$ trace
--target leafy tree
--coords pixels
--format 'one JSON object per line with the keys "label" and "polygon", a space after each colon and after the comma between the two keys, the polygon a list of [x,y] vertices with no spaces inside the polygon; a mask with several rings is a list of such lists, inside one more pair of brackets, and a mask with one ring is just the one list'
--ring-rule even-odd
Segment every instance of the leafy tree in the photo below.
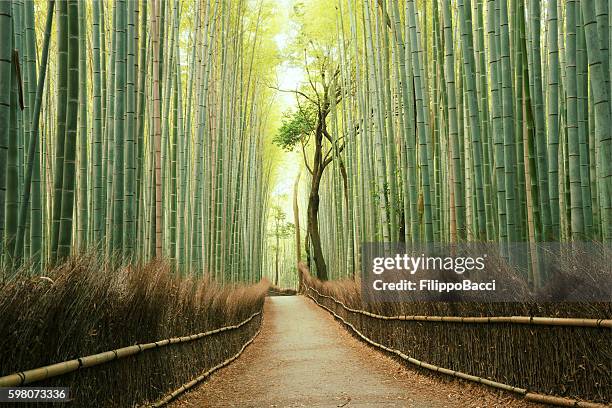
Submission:
{"label": "leafy tree", "polygon": [[345,146],[345,136],[332,135],[327,123],[329,115],[342,98],[341,88],[339,84],[340,67],[331,60],[330,52],[321,53],[313,44],[313,53],[310,59],[305,56],[304,63],[307,73],[309,88],[302,90],[289,91],[295,94],[298,104],[298,109],[292,113],[286,113],[283,120],[277,136],[272,140],[280,147],[287,150],[292,150],[299,144],[302,150],[304,163],[311,176],[310,191],[308,200],[307,221],[308,237],[312,245],[313,255],[318,277],[323,280],[328,280],[327,268],[322,249],[318,220],[320,198],[319,189],[324,172],[327,167],[335,158],[339,158],[345,189],[345,196],[347,191],[347,180],[345,168],[339,156]]}
{"label": "leafy tree", "polygon": [[282,124],[273,140],[274,143],[286,151],[293,151],[299,143],[303,147],[308,144],[309,137],[315,132],[316,126],[317,114],[312,103],[304,106],[299,106],[295,112],[285,112],[282,120]]}

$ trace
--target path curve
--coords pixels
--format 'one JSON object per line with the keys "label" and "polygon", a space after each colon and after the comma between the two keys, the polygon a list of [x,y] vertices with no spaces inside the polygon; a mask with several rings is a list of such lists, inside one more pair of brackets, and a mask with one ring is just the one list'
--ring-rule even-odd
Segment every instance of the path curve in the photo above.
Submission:
{"label": "path curve", "polygon": [[267,297],[264,310],[264,323],[260,335],[238,360],[171,404],[173,408],[204,407],[358,407],[368,408],[391,407],[429,408],[480,407],[537,407],[541,406],[516,399],[511,395],[461,381],[435,377],[418,372],[369,347],[349,334],[331,315],[317,306],[310,300],[301,296]]}

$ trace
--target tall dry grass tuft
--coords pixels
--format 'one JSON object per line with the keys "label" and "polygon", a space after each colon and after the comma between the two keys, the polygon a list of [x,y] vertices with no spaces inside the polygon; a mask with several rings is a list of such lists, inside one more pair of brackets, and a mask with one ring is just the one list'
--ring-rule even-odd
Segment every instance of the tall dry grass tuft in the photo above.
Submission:
{"label": "tall dry grass tuft", "polygon": [[[534,392],[608,403],[612,401],[612,329],[602,328],[538,326],[502,323],[488,324],[383,320],[347,311],[332,300],[318,295],[313,291],[306,292],[352,324],[365,335],[376,342],[401,351],[413,358],[435,365],[504,383]],[[360,284],[348,280],[323,282],[311,276],[302,263],[300,267],[306,287],[310,287],[343,303],[348,307],[386,316],[413,315],[442,316],[533,316],[608,319],[612,318],[612,303],[539,303],[405,302],[367,303],[362,300]]]}
{"label": "tall dry grass tuft", "polygon": [[[46,277],[19,277],[0,283],[0,376],[131,345],[152,342],[172,337],[185,336],[239,323],[262,309],[267,287],[265,282],[253,286],[220,287],[205,279],[182,277],[172,272],[168,264],[160,261],[126,267],[114,267],[112,262],[92,255],[73,258],[47,272]],[[73,406],[125,407],[152,401],[238,352],[239,348],[257,331],[262,317],[258,316],[240,329],[221,333],[188,343],[172,345],[99,366],[78,371],[36,384],[43,386],[71,386],[75,400]]]}

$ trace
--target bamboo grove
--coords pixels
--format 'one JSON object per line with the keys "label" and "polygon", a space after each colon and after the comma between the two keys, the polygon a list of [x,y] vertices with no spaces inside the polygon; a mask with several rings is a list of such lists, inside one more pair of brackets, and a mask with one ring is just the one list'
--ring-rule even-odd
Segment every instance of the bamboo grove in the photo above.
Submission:
{"label": "bamboo grove", "polygon": [[33,271],[48,263],[55,263],[75,252],[92,250],[125,262],[165,257],[192,273],[207,271],[218,280],[233,281],[259,280],[266,212],[264,205],[268,192],[269,161],[264,159],[263,135],[270,111],[270,92],[260,84],[267,73],[259,62],[262,4],[248,1],[194,0],[104,0],[30,1],[0,1],[0,213],[0,242],[5,266],[33,265]]}
{"label": "bamboo grove", "polygon": [[612,160],[610,125],[611,95],[609,2],[602,0],[473,0],[425,1],[374,0],[350,1],[340,0],[335,3],[337,37],[327,46],[328,76],[340,96],[326,121],[334,136],[326,145],[338,157],[326,172],[320,188],[321,202],[320,229],[330,278],[349,276],[358,269],[359,243],[376,241],[435,242],[490,241],[497,242],[587,241],[612,242]]}

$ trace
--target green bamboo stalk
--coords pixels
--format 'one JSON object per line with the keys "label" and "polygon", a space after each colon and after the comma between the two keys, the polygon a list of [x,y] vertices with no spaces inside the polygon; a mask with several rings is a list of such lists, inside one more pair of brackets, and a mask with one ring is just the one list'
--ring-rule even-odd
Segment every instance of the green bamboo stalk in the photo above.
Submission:
{"label": "green bamboo stalk", "polygon": [[444,67],[447,97],[448,123],[448,136],[450,140],[451,150],[451,164],[452,182],[455,224],[451,233],[461,239],[465,239],[466,235],[465,218],[465,214],[464,191],[460,168],[461,164],[459,154],[459,132],[457,126],[457,111],[455,91],[455,81],[454,50],[452,32],[452,21],[450,8],[450,4],[444,3],[442,8],[444,25],[444,40],[445,52]]}
{"label": "green bamboo stalk", "polygon": [[497,45],[495,37],[495,0],[488,0],[487,9],[488,43],[489,55],[488,59],[490,76],[489,85],[491,97],[491,118],[493,122],[494,155],[497,210],[498,238],[501,241],[506,241],[508,237],[508,230],[506,204],[506,187],[504,169],[504,135],[502,119],[502,99],[499,84],[500,71]]}
{"label": "green bamboo stalk", "polygon": [[58,11],[57,64],[57,88],[55,146],[55,155],[53,180],[53,193],[52,220],[50,253],[52,262],[58,262],[59,248],[60,223],[62,211],[64,156],[66,134],[66,119],[68,100],[68,39],[69,35],[68,8],[68,4],[62,1],[58,3]]}
{"label": "green bamboo stalk", "polygon": [[68,0],[66,18],[68,23],[67,38],[67,48],[68,54],[66,71],[67,77],[66,128],[63,167],[62,175],[63,177],[61,193],[61,217],[59,229],[57,256],[59,260],[65,258],[70,255],[72,239],[74,202],[76,180],[76,147],[78,119],[79,85],[79,77],[78,73],[79,65],[79,34],[78,1],[74,0]]}
{"label": "green bamboo stalk", "polygon": [[[34,8],[33,2],[26,2],[26,43],[28,59],[27,63],[30,86],[29,96],[30,118],[28,123],[30,144],[40,137],[36,133],[41,119],[36,117],[40,114],[44,89],[40,89],[40,96],[37,97],[39,90],[36,68],[36,40]],[[32,175],[32,200],[30,216],[30,256],[37,269],[42,263],[43,238],[43,205],[40,155],[41,157],[40,143],[36,142],[34,149],[34,155]],[[41,67],[38,75],[42,76],[47,64],[48,52],[48,42],[51,35],[51,25],[45,24],[45,31],[41,61]],[[29,183],[27,179],[27,167],[24,179],[24,190]],[[47,6],[47,16],[49,11],[54,6],[49,2]],[[24,196],[22,200],[22,205],[27,204]],[[39,107],[35,108],[38,101]],[[47,50],[45,55],[45,45]]]}
{"label": "green bamboo stalk", "polygon": [[126,256],[131,259],[134,255],[134,251],[136,243],[136,210],[137,206],[136,187],[136,89],[136,60],[137,39],[136,2],[132,1],[127,1],[127,23],[126,42],[127,42],[125,98],[126,103],[124,128],[125,130],[125,161],[126,168],[124,184],[124,210],[122,231],[122,245]]}
{"label": "green bamboo stalk", "polygon": [[530,40],[529,49],[531,50],[530,75],[530,84],[533,88],[531,93],[532,97],[535,122],[536,137],[537,175],[539,187],[539,205],[542,218],[542,240],[552,240],[552,226],[551,211],[549,203],[549,195],[548,168],[546,150],[546,126],[544,116],[542,81],[542,69],[540,43],[540,0],[533,0],[529,2],[529,16],[531,17],[530,32],[529,36]]}
{"label": "green bamboo stalk", "polygon": [[[51,35],[53,16],[53,12],[55,4],[55,0],[49,0],[47,8],[47,14],[45,26],[45,33],[41,57],[41,61],[34,108],[32,114],[32,121],[30,134],[31,138],[29,142],[27,164],[24,180],[23,194],[19,211],[19,225],[16,240],[16,248],[22,247],[25,234],[25,226],[32,187],[34,187],[33,206],[34,208],[34,200],[40,200],[40,190],[37,195],[32,181],[36,163],[39,163],[38,148],[38,138],[40,130],[40,116],[47,69],[49,46]],[[42,249],[40,241],[32,239],[32,253],[39,257]],[[42,225],[37,224],[38,216],[33,221],[33,227],[32,231],[42,229]],[[18,263],[20,257],[23,253],[14,253]],[[40,201],[35,201],[37,206],[40,212]],[[37,237],[40,239],[42,235],[42,231],[40,231],[41,235]]]}
{"label": "green bamboo stalk", "polygon": [[146,163],[144,155],[145,149],[145,123],[146,101],[145,97],[147,80],[147,72],[148,64],[151,62],[149,49],[151,41],[148,35],[148,1],[142,1],[142,7],[139,11],[141,15],[139,40],[138,85],[138,93],[136,118],[137,122],[136,157],[136,199],[138,204],[136,208],[136,231],[140,232],[141,254],[144,259],[145,249],[144,238],[147,230],[145,227],[146,222],[145,191],[145,171]]}
{"label": "green bamboo stalk", "polygon": [[91,184],[92,186],[92,221],[91,225],[92,233],[92,240],[95,245],[99,245],[103,237],[103,231],[104,225],[103,216],[104,196],[103,192],[104,182],[102,178],[103,170],[103,101],[102,84],[104,80],[102,69],[101,30],[101,9],[102,7],[101,0],[95,0],[92,5],[92,52],[93,62],[92,66],[93,72],[93,129],[92,133],[93,143],[93,149],[91,159],[91,165],[93,168]]}
{"label": "green bamboo stalk", "polygon": [[582,200],[584,208],[585,230],[586,237],[591,239],[598,236],[598,229],[594,224],[598,210],[597,201],[592,199],[597,195],[596,181],[591,182],[591,178],[595,176],[594,172],[590,170],[592,165],[594,170],[595,160],[590,157],[590,150],[588,144],[589,135],[587,135],[587,113],[588,103],[586,99],[588,92],[588,88],[586,50],[586,45],[582,23],[582,14],[579,7],[576,5],[575,19],[576,49],[577,105],[577,114],[578,130],[580,149],[580,169],[582,196]]}
{"label": "green bamboo stalk", "polygon": [[594,104],[592,109],[595,119],[595,140],[598,145],[597,164],[598,171],[597,178],[597,189],[599,195],[602,231],[601,237],[604,242],[612,242],[612,165],[609,160],[612,155],[612,136],[610,132],[610,101],[605,81],[606,76],[604,72],[598,37],[596,21],[592,3],[586,2],[581,2],[582,13],[584,20],[584,25],[591,89]]}
{"label": "green bamboo stalk", "polygon": [[503,0],[499,2],[500,4],[500,22],[501,34],[500,32],[501,46],[499,56],[501,60],[502,106],[503,116],[504,146],[504,161],[506,208],[507,234],[509,242],[516,242],[518,237],[517,231],[518,227],[518,206],[516,201],[515,190],[516,177],[515,170],[516,157],[514,128],[513,125],[513,90],[511,77],[510,52],[509,31],[507,3]]}
{"label": "green bamboo stalk", "polygon": [[559,164],[558,165],[559,135],[559,110],[558,103],[559,93],[558,89],[559,81],[559,54],[557,36],[557,0],[548,0],[547,39],[547,46],[548,58],[547,65],[548,71],[547,76],[548,80],[547,89],[547,121],[546,125],[548,146],[547,145],[548,161],[549,205],[551,210],[552,230],[552,239],[558,239],[559,235],[559,194],[558,187],[559,179],[557,175]]}
{"label": "green bamboo stalk", "polygon": [[383,146],[383,140],[382,133],[385,129],[383,120],[384,110],[382,106],[381,94],[377,92],[373,95],[375,89],[381,89],[380,82],[380,76],[377,71],[374,57],[375,51],[374,43],[372,37],[372,22],[370,16],[370,6],[364,3],[365,19],[365,28],[367,35],[367,40],[370,82],[375,85],[371,88],[370,98],[374,98],[376,102],[373,102],[374,115],[377,120],[375,135],[375,147],[376,169],[378,188],[378,198],[380,205],[380,211],[382,231],[382,240],[388,243],[391,239],[391,234],[389,226],[388,213],[388,197],[385,190],[387,183],[385,168],[386,164]]}
{"label": "green bamboo stalk", "polygon": [[79,34],[79,50],[80,48],[78,69],[79,79],[79,105],[78,118],[79,122],[78,137],[78,148],[79,152],[78,159],[79,164],[78,179],[78,199],[77,234],[76,243],[78,248],[82,250],[88,247],[88,226],[89,222],[88,201],[88,109],[88,93],[87,89],[88,79],[87,60],[86,55],[87,31],[86,16],[87,12],[85,0],[79,0],[78,4]]}
{"label": "green bamboo stalk", "polygon": [[567,50],[566,54],[567,58],[566,76],[567,120],[567,131],[569,154],[569,168],[571,208],[571,235],[573,240],[579,240],[584,238],[584,211],[582,201],[581,174],[580,173],[580,145],[578,131],[577,98],[576,45],[576,5],[574,0],[568,0],[566,3],[566,44]]}
{"label": "green bamboo stalk", "polygon": [[113,160],[112,220],[111,243],[110,248],[121,255],[125,254],[123,246],[124,213],[125,199],[125,165],[126,137],[126,90],[128,59],[127,6],[126,0],[116,0],[115,10],[116,20],[114,30],[116,37],[116,51],[114,71],[115,75],[114,92],[114,101],[113,146],[114,162]]}
{"label": "green bamboo stalk", "polygon": [[471,137],[473,160],[474,181],[476,193],[476,202],[477,212],[476,216],[478,227],[475,233],[475,239],[480,239],[486,236],[486,220],[484,190],[482,158],[481,131],[478,102],[476,91],[475,62],[473,50],[473,38],[469,7],[465,6],[463,0],[458,0],[458,17],[461,34],[462,46],[462,52],[464,64],[464,76],[466,84],[466,93],[468,102]]}
{"label": "green bamboo stalk", "polygon": [[[19,201],[18,196],[19,178],[19,168],[20,164],[18,159],[19,151],[19,141],[22,135],[18,119],[19,101],[19,84],[21,79],[17,68],[19,64],[18,52],[15,48],[12,54],[12,66],[11,73],[12,79],[9,91],[10,95],[10,113],[9,132],[8,149],[6,193],[5,222],[5,246],[8,254],[14,254],[16,246],[16,238],[18,226],[18,211]],[[9,265],[14,264],[11,261]]]}
{"label": "green bamboo stalk", "polygon": [[152,8],[151,14],[152,18],[151,25],[153,64],[153,137],[153,141],[155,152],[155,179],[155,199],[154,203],[155,223],[155,256],[161,259],[163,246],[162,237],[162,212],[161,165],[161,136],[160,97],[159,93],[160,87],[160,64],[159,57],[160,53],[159,40],[159,11],[156,0],[153,0],[151,4]]}
{"label": "green bamboo stalk", "polygon": [[417,135],[419,146],[419,150],[418,154],[420,167],[423,210],[422,209],[424,228],[423,238],[425,242],[433,242],[433,236],[430,181],[429,165],[428,163],[430,146],[427,139],[426,118],[428,114],[425,103],[425,87],[421,73],[422,69],[420,55],[422,52],[417,36],[416,13],[415,5],[413,0],[406,1],[406,17],[410,41],[410,51],[412,56],[413,78],[415,85],[416,112],[417,124]]}
{"label": "green bamboo stalk", "polygon": [[[4,125],[0,127],[0,265],[2,265],[5,245],[5,214],[6,192],[8,157],[9,131],[9,126]],[[11,41],[4,40],[0,42],[0,89],[11,89],[12,75],[12,58]],[[7,39],[12,39],[12,5],[10,1],[2,1],[0,4],[0,38]],[[0,92],[0,123],[5,124],[10,124],[10,92]]]}

